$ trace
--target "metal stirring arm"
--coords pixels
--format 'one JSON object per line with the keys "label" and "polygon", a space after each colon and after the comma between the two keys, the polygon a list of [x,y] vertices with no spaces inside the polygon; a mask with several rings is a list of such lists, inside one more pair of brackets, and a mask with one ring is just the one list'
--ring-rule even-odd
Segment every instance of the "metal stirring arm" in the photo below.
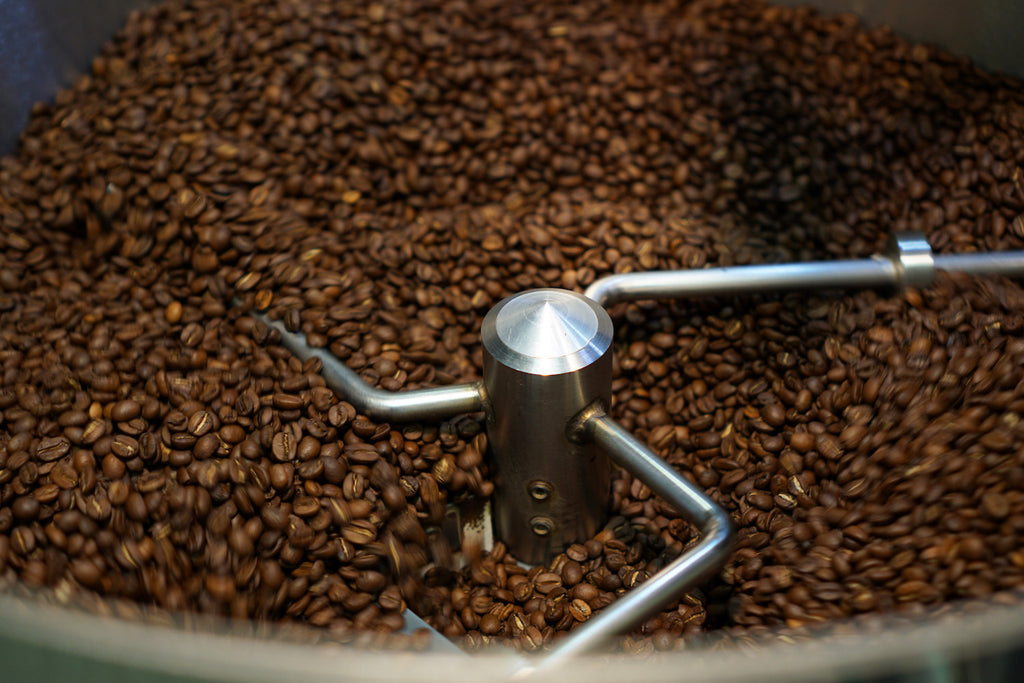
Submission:
{"label": "metal stirring arm", "polygon": [[[931,285],[936,270],[967,272],[978,275],[1024,276],[1024,251],[934,255],[924,235],[918,232],[905,232],[892,235],[885,253],[863,259],[630,273],[604,277],[591,284],[583,294],[605,308],[622,301],[738,294],[784,290],[925,286]],[[383,420],[399,422],[448,418],[458,414],[483,410],[485,402],[482,384],[478,382],[396,392],[379,389],[368,384],[327,350],[310,347],[301,333],[291,333],[281,322],[256,313],[255,317],[281,334],[282,344],[303,361],[316,357],[323,363],[323,375],[328,385],[366,415]]]}
{"label": "metal stirring arm", "polygon": [[481,382],[475,382],[395,392],[373,387],[326,349],[308,346],[304,334],[289,331],[282,322],[254,312],[256,318],[281,334],[281,344],[303,362],[315,357],[323,363],[321,373],[328,387],[343,397],[362,413],[373,418],[385,421],[403,422],[442,419],[461,414],[481,411],[485,407]]}
{"label": "metal stirring arm", "polygon": [[598,404],[583,411],[569,426],[570,438],[594,442],[617,464],[648,486],[655,493],[678,509],[685,520],[697,527],[701,536],[699,542],[641,585],[605,609],[599,617],[583,624],[562,640],[533,670],[540,670],[556,666],[572,656],[595,650],[614,636],[628,631],[715,572],[724,564],[732,550],[734,534],[733,525],[726,511],[712,501],[697,487],[682,476],[606,414]]}
{"label": "metal stirring arm", "polygon": [[625,301],[722,295],[732,295],[778,291],[889,287],[899,289],[906,287],[925,287],[933,282],[936,270],[965,272],[977,275],[1024,276],[1024,251],[934,255],[924,235],[918,232],[903,232],[892,235],[885,252],[865,259],[824,261],[785,264],[720,267],[701,269],[628,273],[604,277],[591,284],[585,291],[586,296],[606,307]]}

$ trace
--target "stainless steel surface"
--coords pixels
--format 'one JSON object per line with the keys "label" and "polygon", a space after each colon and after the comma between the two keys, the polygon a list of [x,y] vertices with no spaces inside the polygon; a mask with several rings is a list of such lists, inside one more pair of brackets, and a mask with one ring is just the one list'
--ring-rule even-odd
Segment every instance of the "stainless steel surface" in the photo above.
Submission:
{"label": "stainless steel surface", "polygon": [[549,669],[576,655],[597,650],[613,636],[630,630],[720,568],[732,551],[733,529],[728,514],[701,491],[620,426],[599,407],[591,407],[579,416],[574,427],[580,439],[594,442],[618,465],[646,484],[651,490],[676,507],[685,519],[700,529],[700,541],[639,587],[628,593],[602,612],[599,619],[591,620],[575,630],[546,656],[542,662],[532,665],[539,669]]}
{"label": "stainless steel surface", "polygon": [[520,560],[533,564],[540,563],[573,542],[594,536],[606,516],[610,482],[608,460],[593,444],[571,443],[565,433],[570,420],[595,399],[610,401],[612,323],[607,313],[590,300],[567,290],[539,289],[509,297],[492,308],[483,321],[484,379],[488,407],[487,428],[496,474],[493,502],[496,534]]}
{"label": "stainless steel surface", "polygon": [[[161,624],[114,616],[97,616],[0,591],[0,656],[6,681],[73,681],[77,683],[181,683],[187,682],[274,683],[297,680],[310,683],[410,681],[446,683],[471,683],[506,679],[522,668],[522,658],[504,653],[484,653],[470,658],[459,654],[382,652],[318,641],[323,632],[299,626],[288,628],[232,623],[181,625]],[[1018,678],[1020,660],[979,658],[1008,650],[1024,639],[1024,605],[965,612],[952,618],[878,624],[878,629],[852,629],[840,638],[815,638],[789,644],[777,642],[744,648],[709,649],[697,640],[682,652],[652,656],[640,662],[634,656],[609,654],[571,659],[571,665],[533,671],[527,681],[607,683],[641,680],[645,683],[677,683],[681,680],[714,683],[860,681],[881,675],[890,682],[1007,681]]]}
{"label": "stainless steel surface", "polygon": [[503,365],[534,375],[546,376],[573,372],[591,364],[606,352],[609,331],[602,326],[611,324],[605,313],[590,302],[567,290],[539,289],[512,296],[501,302],[485,318],[483,335],[486,349]]}
{"label": "stainless steel surface", "polygon": [[868,26],[889,26],[898,34],[914,40],[938,45],[956,54],[969,56],[985,68],[1024,77],[1024,63],[1020,33],[1024,23],[1024,2],[1015,0],[779,0],[779,4],[794,6],[814,6],[824,14],[854,13]]}
{"label": "stainless steel surface", "polygon": [[606,307],[620,302],[664,298],[681,298],[720,295],[733,295],[759,292],[808,289],[868,288],[893,285],[896,281],[896,267],[890,259],[877,257],[872,259],[825,261],[788,264],[723,267],[692,270],[641,272],[615,275],[599,279],[587,288],[584,294]]}
{"label": "stainless steel surface", "polygon": [[460,655],[465,657],[469,654],[462,650],[453,642],[434,629],[425,621],[420,617],[411,611],[407,609],[403,615],[406,623],[400,633],[410,634],[422,630],[430,632],[429,651],[434,652]]}
{"label": "stainless steel surface", "polygon": [[1020,276],[1024,271],[1024,250],[1013,252],[991,253],[982,252],[947,255],[935,255],[933,258],[936,269],[952,272],[966,272],[980,276],[1000,275],[1005,276]]}
{"label": "stainless steel surface", "polygon": [[935,273],[935,264],[931,247],[923,233],[917,232],[903,232],[891,234],[884,254],[896,264],[897,270],[897,281],[900,287],[925,287],[933,284]]}
{"label": "stainless steel surface", "polygon": [[19,133],[26,124],[33,104],[40,101],[51,101],[58,89],[70,85],[76,75],[85,71],[103,43],[107,41],[124,22],[130,11],[153,3],[146,0],[106,0],[91,2],[80,2],[73,0],[0,0],[0,154],[5,154],[14,148]]}
{"label": "stainless steel surface", "polygon": [[310,347],[301,333],[289,332],[282,322],[257,314],[252,315],[281,334],[281,344],[303,361],[316,357],[324,365],[321,373],[329,387],[363,413],[377,419],[396,422],[441,419],[463,413],[480,411],[484,408],[480,383],[468,383],[396,392],[392,392],[372,387],[326,349]]}
{"label": "stainless steel surface", "polygon": [[613,275],[597,280],[586,289],[585,295],[602,305],[609,306],[619,302],[661,298],[679,298],[792,290],[885,287],[925,286],[931,283],[936,269],[966,272],[978,275],[993,275],[1024,276],[1024,251],[1014,251],[946,256],[933,256],[924,234],[908,232],[895,234],[886,255],[876,255],[865,259],[711,268],[696,270],[658,271]]}

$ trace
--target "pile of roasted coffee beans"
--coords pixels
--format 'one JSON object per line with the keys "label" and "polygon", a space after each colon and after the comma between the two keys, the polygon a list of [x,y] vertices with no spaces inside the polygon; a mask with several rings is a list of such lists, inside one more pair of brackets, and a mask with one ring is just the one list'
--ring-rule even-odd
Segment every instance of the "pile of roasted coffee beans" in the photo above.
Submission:
{"label": "pile of roasted coffee beans", "polygon": [[[480,319],[502,297],[535,286],[580,289],[606,273],[868,255],[894,230],[922,229],[940,252],[1024,248],[1024,86],[941,52],[841,18],[740,0],[527,2],[247,0],[172,0],[135,15],[75,84],[35,110],[15,152],[0,164],[0,575],[72,594],[78,587],[163,608],[313,624],[341,637],[400,629],[407,605],[471,647],[499,641],[533,652],[595,615],[694,543],[694,531],[638,480],[616,477],[609,526],[544,566],[526,571],[500,546],[457,571],[434,533],[448,503],[492,493],[480,420],[471,415],[441,424],[387,425],[367,420],[325,387],[316,362],[299,363],[250,312],[263,311],[332,352],[374,384],[392,390],[480,378]],[[714,629],[739,637],[768,629],[796,629],[867,613],[914,613],[959,599],[1015,601],[1024,578],[1024,289],[1009,280],[940,276],[933,288],[903,294],[827,292],[618,306],[614,416],[729,510],[739,529],[738,548],[720,575],[643,625],[626,643],[631,652],[682,647],[687,636]]]}

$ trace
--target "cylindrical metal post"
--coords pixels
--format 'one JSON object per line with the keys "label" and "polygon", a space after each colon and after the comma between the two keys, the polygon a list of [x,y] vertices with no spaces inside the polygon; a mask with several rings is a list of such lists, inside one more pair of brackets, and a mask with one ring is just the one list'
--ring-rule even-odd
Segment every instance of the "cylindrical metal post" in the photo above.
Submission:
{"label": "cylindrical metal post", "polygon": [[605,310],[587,298],[567,290],[539,289],[512,296],[496,305],[483,320],[484,375],[489,441],[496,469],[494,507],[496,534],[521,561],[540,563],[576,540],[592,537],[603,523],[608,503],[610,481],[609,460],[593,443],[572,443],[567,436],[567,426],[573,417],[596,399],[610,402],[612,322]]}

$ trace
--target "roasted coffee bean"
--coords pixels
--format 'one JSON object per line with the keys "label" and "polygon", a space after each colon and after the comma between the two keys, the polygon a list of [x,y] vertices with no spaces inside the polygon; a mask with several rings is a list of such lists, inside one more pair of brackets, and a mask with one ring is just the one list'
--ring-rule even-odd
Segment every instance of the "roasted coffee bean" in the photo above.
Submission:
{"label": "roasted coffee bean", "polygon": [[296,446],[293,435],[287,432],[279,432],[273,436],[272,447],[272,452],[275,458],[281,462],[290,462],[294,460],[296,451]]}
{"label": "roasted coffee bean", "polygon": [[41,440],[37,448],[37,454],[40,460],[44,462],[49,462],[60,459],[69,453],[70,449],[70,444],[67,438],[61,437],[48,437]]}
{"label": "roasted coffee bean", "polygon": [[131,399],[119,401],[111,407],[110,417],[115,421],[120,422],[127,422],[141,416],[141,404],[137,401]]}
{"label": "roasted coffee bean", "polygon": [[38,515],[40,511],[40,506],[38,500],[34,497],[21,497],[14,500],[11,506],[11,510],[15,519],[22,521],[29,521],[35,519]]}
{"label": "roasted coffee bean", "polygon": [[123,460],[129,460],[136,457],[139,453],[139,443],[135,438],[125,435],[117,435],[110,441],[110,452],[114,455]]}
{"label": "roasted coffee bean", "polygon": [[211,431],[214,427],[214,418],[209,412],[202,410],[194,413],[189,419],[187,428],[189,433],[196,437],[202,437]]}
{"label": "roasted coffee bean", "polygon": [[36,539],[29,527],[19,526],[11,533],[10,540],[11,550],[24,557],[28,556],[36,549]]}
{"label": "roasted coffee bean", "polygon": [[569,612],[576,621],[581,622],[585,621],[591,617],[592,609],[586,601],[577,598],[572,601],[569,606]]}
{"label": "roasted coffee bean", "polygon": [[538,576],[535,582],[535,590],[543,594],[547,594],[554,590],[562,586],[562,579],[556,574],[549,571]]}

